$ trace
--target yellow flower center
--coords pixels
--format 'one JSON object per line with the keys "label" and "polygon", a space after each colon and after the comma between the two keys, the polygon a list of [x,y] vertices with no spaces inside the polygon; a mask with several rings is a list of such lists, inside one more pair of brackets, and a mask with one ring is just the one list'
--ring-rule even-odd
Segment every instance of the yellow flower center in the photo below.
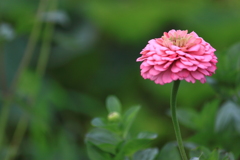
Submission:
{"label": "yellow flower center", "polygon": [[191,36],[189,35],[187,35],[183,37],[178,36],[174,37],[170,37],[169,39],[172,43],[172,44],[176,46],[181,47],[185,46],[189,40],[190,38],[191,40]]}
{"label": "yellow flower center", "polygon": [[191,35],[179,36],[181,35],[173,35],[175,36],[170,36],[169,38],[165,36],[162,37],[163,41],[163,43],[164,45],[169,47],[171,44],[179,47],[183,47],[186,46],[186,45],[192,37]]}

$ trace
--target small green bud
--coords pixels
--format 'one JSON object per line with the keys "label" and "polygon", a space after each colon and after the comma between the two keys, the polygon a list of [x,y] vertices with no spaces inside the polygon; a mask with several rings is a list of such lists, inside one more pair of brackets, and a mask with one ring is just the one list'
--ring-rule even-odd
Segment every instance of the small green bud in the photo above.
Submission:
{"label": "small green bud", "polygon": [[191,160],[199,160],[199,158],[198,157],[195,157],[191,158]]}
{"label": "small green bud", "polygon": [[111,121],[116,121],[120,119],[120,114],[117,112],[111,112],[108,116],[108,120]]}

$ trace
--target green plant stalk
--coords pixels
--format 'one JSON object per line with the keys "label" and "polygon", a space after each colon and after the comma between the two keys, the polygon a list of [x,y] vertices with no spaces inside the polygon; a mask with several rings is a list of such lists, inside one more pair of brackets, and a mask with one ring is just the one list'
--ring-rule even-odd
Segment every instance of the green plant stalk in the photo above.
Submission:
{"label": "green plant stalk", "polygon": [[4,41],[3,43],[0,39],[0,85],[2,92],[3,97],[4,95],[4,99],[7,95],[7,83],[5,70],[5,66],[4,59],[5,59],[4,52]]}
{"label": "green plant stalk", "polygon": [[[20,78],[23,73],[28,66],[32,56],[33,51],[36,45],[40,32],[42,24],[42,20],[41,22],[39,18],[44,11],[46,7],[46,4],[47,0],[41,0],[39,4],[33,28],[24,54],[15,76],[8,91],[8,95],[3,105],[0,117],[0,151],[3,144],[3,139],[5,136],[5,129],[7,121],[9,115],[10,107],[14,100],[14,94],[15,92]],[[21,140],[25,131],[27,127],[28,119],[27,121],[26,116],[25,114],[23,115],[25,118],[21,118],[16,128],[13,139],[13,143],[11,143],[11,148],[8,152],[5,159],[8,159],[8,157],[13,157],[16,155],[17,149],[21,142]]]}
{"label": "green plant stalk", "polygon": [[0,150],[4,143],[3,139],[6,125],[10,108],[10,104],[12,100],[11,99],[9,96],[7,85],[5,69],[4,58],[4,42],[2,41],[0,41],[0,85],[2,92],[3,104],[1,112],[0,121]]}
{"label": "green plant stalk", "polygon": [[182,139],[179,125],[176,112],[176,100],[178,89],[180,84],[180,80],[176,80],[178,81],[174,81],[173,84],[172,92],[170,101],[171,109],[172,120],[173,124],[176,137],[180,153],[180,154],[182,158],[182,160],[188,160],[186,153],[184,149],[183,143]]}
{"label": "green plant stalk", "polygon": [[[53,25],[54,24],[49,22],[49,23],[46,24],[44,31],[43,43],[41,48],[40,55],[37,66],[37,74],[39,74],[41,79],[43,77],[45,69],[46,69],[47,61],[49,56],[50,50],[50,45],[54,27]],[[20,144],[27,129],[28,119],[26,114],[24,112],[23,114],[20,118],[20,120],[14,133],[10,149],[5,159],[6,160],[14,159],[15,158]],[[51,5],[49,9],[51,11],[56,9],[57,4],[57,0],[51,0]],[[42,0],[42,3],[46,4],[46,0]],[[34,104],[37,97],[34,97],[33,102]]]}
{"label": "green plant stalk", "polygon": [[7,155],[6,154],[5,160],[9,160],[14,159],[14,158],[16,155],[22,139],[27,128],[28,122],[28,118],[26,114],[24,112],[20,119],[15,132],[14,133],[11,144],[10,148]]}
{"label": "green plant stalk", "polygon": [[[52,37],[54,29],[54,23],[52,22],[48,22],[45,27],[44,30],[43,35],[44,33],[43,39],[43,43],[41,48],[40,55],[38,61],[36,70],[37,74],[39,74],[41,78],[42,78],[46,69],[49,56],[50,52],[51,46]],[[57,0],[52,0],[50,6],[49,11],[55,11],[57,7]]]}
{"label": "green plant stalk", "polygon": [[41,0],[37,13],[36,18],[30,37],[28,44],[23,57],[19,66],[16,74],[11,84],[10,88],[7,93],[8,93],[7,97],[5,98],[7,99],[4,103],[2,109],[0,117],[0,151],[3,144],[2,142],[4,137],[5,137],[5,129],[9,113],[10,107],[13,102],[14,98],[13,97],[20,78],[23,72],[27,67],[32,56],[32,53],[34,49],[37,42],[37,40],[39,36],[42,23],[39,20],[40,15],[41,15],[44,10],[46,1],[48,0]]}
{"label": "green plant stalk", "polygon": [[11,99],[8,100],[8,97],[5,98],[7,98],[3,104],[1,112],[0,121],[0,150],[1,150],[4,143],[3,139],[5,136],[5,130],[6,126],[9,113],[10,109]]}
{"label": "green plant stalk", "polygon": [[41,49],[39,58],[37,66],[36,71],[40,76],[41,77],[43,77],[44,73],[46,69],[47,64],[50,51],[52,35],[53,35],[53,30],[54,28],[53,23],[49,22],[50,23],[47,23],[45,27],[42,47]]}
{"label": "green plant stalk", "polygon": [[11,85],[10,92],[14,93],[17,85],[18,85],[18,80],[19,82],[20,77],[25,70],[27,68],[32,57],[32,55],[38,40],[42,26],[42,20],[40,20],[41,16],[41,15],[46,9],[46,2],[47,4],[48,0],[41,0],[39,4],[39,6],[35,17],[35,21],[32,29],[28,43],[26,49],[24,53],[24,55],[19,66],[16,74]]}

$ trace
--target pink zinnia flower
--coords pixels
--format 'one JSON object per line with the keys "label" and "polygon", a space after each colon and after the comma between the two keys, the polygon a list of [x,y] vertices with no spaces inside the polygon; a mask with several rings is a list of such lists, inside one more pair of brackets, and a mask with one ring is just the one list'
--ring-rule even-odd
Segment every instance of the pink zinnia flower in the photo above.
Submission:
{"label": "pink zinnia flower", "polygon": [[217,58],[214,53],[216,51],[210,44],[206,42],[194,32],[188,33],[188,31],[176,30],[170,30],[168,33],[164,31],[164,35],[160,38],[153,39],[149,41],[147,45],[141,52],[142,56],[137,59],[137,61],[143,61],[140,67],[141,69],[141,74],[144,79],[149,79],[153,81],[157,84],[162,84],[169,83],[175,80],[185,80],[189,82],[195,83],[196,80],[200,80],[201,84],[206,82],[206,76],[210,76],[215,72],[216,68]]}

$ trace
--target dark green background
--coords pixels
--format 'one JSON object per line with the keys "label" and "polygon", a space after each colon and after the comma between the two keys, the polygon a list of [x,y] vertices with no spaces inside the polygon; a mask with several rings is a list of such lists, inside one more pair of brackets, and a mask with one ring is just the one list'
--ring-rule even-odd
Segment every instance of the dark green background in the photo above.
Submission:
{"label": "dark green background", "polygon": [[[116,95],[122,103],[125,110],[131,106],[140,104],[142,108],[134,124],[134,131],[144,130],[158,133],[159,137],[154,145],[160,147],[167,142],[175,140],[171,120],[168,115],[170,91],[172,84],[158,85],[149,80],[144,80],[140,75],[140,63],[136,61],[140,52],[150,39],[161,37],[163,32],[175,29],[194,31],[217,50],[216,55],[222,54],[233,44],[240,40],[240,0],[205,0],[199,1],[185,0],[181,1],[173,0],[101,0],[58,0],[58,10],[62,12],[65,17],[60,17],[55,27],[51,45],[51,51],[44,80],[44,87],[48,92],[47,96],[54,97],[54,104],[45,105],[40,110],[46,114],[40,115],[48,117],[44,124],[49,130],[49,136],[60,135],[63,129],[63,150],[71,148],[71,154],[75,154],[74,158],[84,159],[86,153],[84,148],[83,137],[90,128],[90,120],[96,116],[106,116],[105,100],[108,95]],[[24,52],[33,24],[39,1],[31,0],[0,0],[0,21],[11,25],[15,33],[15,38],[3,44],[3,51],[5,55],[5,66],[8,84],[10,84]],[[193,108],[198,110],[207,102],[219,96],[208,83],[204,84],[198,82],[194,84],[183,81],[181,85],[178,97],[178,106],[182,108]],[[42,41],[42,33],[35,49],[29,70],[34,73]],[[13,119],[20,113],[16,106],[12,110],[8,129],[9,133],[13,132],[17,118]],[[195,133],[189,129],[182,127],[183,137],[186,138]],[[33,151],[28,155],[35,156],[46,152],[35,149],[39,151]],[[47,139],[45,145],[54,147],[57,143]],[[31,88],[32,79],[23,88]],[[25,140],[21,146],[25,147],[30,146]],[[31,134],[26,134],[26,139],[31,138]],[[28,151],[21,148],[24,154]],[[62,151],[57,148],[55,152]]]}

